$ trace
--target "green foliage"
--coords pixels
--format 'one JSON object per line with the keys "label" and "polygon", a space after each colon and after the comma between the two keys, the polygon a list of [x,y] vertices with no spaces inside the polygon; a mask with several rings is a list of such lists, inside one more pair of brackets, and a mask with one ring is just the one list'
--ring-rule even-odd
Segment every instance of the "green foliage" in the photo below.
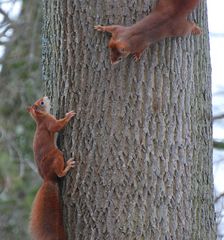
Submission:
{"label": "green foliage", "polygon": [[214,140],[213,142],[213,146],[215,149],[222,150],[224,149],[224,142],[220,141],[216,141]]}
{"label": "green foliage", "polygon": [[35,124],[27,112],[26,107],[33,103],[36,99],[43,95],[41,91],[42,87],[42,83],[40,75],[40,22],[41,12],[40,1],[32,0],[23,4],[22,11],[15,28],[11,41],[6,44],[6,50],[2,60],[2,70],[0,73],[0,137],[0,229],[0,239],[26,240],[30,238],[28,234],[28,224],[31,207],[36,192],[40,185],[40,178],[36,171],[36,167],[33,158],[32,142]]}
{"label": "green foliage", "polygon": [[40,184],[40,180],[36,173],[32,171],[25,164],[25,167],[23,176],[20,175],[20,164],[14,159],[10,158],[8,154],[3,152],[0,156],[0,187],[1,191],[0,196],[0,201],[1,223],[1,231],[1,239],[21,239],[21,235],[25,239],[29,239],[27,229],[30,209],[36,192]]}

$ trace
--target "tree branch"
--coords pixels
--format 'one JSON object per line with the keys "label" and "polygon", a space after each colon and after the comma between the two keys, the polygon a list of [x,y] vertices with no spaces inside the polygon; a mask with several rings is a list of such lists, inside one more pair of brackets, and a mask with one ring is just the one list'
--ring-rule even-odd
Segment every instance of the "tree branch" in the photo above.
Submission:
{"label": "tree branch", "polygon": [[217,120],[222,119],[224,118],[224,114],[220,114],[220,115],[213,116],[213,121]]}
{"label": "tree branch", "polygon": [[0,9],[0,15],[1,13],[4,17],[4,18],[3,22],[8,21],[6,22],[11,22],[11,20],[6,12],[1,8]]}
{"label": "tree branch", "polygon": [[1,31],[0,34],[0,38],[3,37],[9,37],[7,36],[6,35],[7,31],[11,29],[12,29],[12,28],[11,24],[8,24],[8,26],[4,28],[5,29]]}
{"label": "tree branch", "polygon": [[219,141],[221,142],[214,140],[213,141],[213,147],[217,149],[224,149],[224,142]]}
{"label": "tree branch", "polygon": [[222,193],[218,196],[215,198],[214,202],[217,203],[220,199],[224,197],[224,192]]}

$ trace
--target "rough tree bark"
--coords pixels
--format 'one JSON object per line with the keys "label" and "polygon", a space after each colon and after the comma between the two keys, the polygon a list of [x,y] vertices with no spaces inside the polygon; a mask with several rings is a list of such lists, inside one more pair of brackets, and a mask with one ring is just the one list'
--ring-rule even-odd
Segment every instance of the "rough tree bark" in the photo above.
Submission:
{"label": "rough tree bark", "polygon": [[148,14],[150,8],[157,2],[151,0],[113,1],[109,0],[85,1],[78,0],[54,1],[44,0],[43,4],[44,12],[43,41],[43,77],[46,82],[46,90],[53,100],[54,112],[61,116],[72,108],[77,114],[73,123],[63,133],[60,138],[61,146],[67,158],[73,155],[76,160],[76,168],[66,178],[63,185],[64,217],[70,239],[129,240],[140,239],[153,240],[160,239],[215,240],[215,231],[213,199],[212,154],[211,101],[211,74],[206,6],[206,2],[202,1],[199,8],[192,15],[203,29],[204,33],[202,36],[168,39],[152,46],[144,54],[140,62],[135,64],[131,57],[112,67],[109,61],[107,45],[109,36],[93,30],[95,24],[131,24]]}

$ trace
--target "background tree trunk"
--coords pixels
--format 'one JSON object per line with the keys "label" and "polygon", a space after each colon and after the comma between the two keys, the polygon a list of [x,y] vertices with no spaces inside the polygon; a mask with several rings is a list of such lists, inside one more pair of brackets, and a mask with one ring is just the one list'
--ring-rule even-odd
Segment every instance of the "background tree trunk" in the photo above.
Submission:
{"label": "background tree trunk", "polygon": [[155,2],[151,0],[114,1],[108,0],[87,1],[73,0],[63,1],[57,0],[51,1],[44,1],[43,52],[43,76],[46,82],[47,92],[53,100],[54,112],[61,116],[73,108],[77,114],[75,120],[61,135],[60,142],[66,157],[74,156],[76,160],[76,168],[66,178],[63,185],[64,216],[70,239],[101,239],[122,240],[145,239],[149,240],[168,239],[211,240],[215,239],[215,231],[213,199],[212,154],[211,104],[211,74],[206,6],[206,2],[202,0],[199,8],[192,15],[203,29],[204,35],[168,39],[152,46],[145,52],[140,62],[135,64],[131,57],[112,67],[109,61],[109,52],[106,45],[110,36],[94,31],[93,26],[99,24],[131,24],[147,15]]}
{"label": "background tree trunk", "polygon": [[[26,240],[30,239],[27,228],[31,206],[36,191],[40,184],[40,178],[37,172],[33,159],[32,142],[35,123],[30,118],[25,108],[41,96],[41,86],[44,81],[41,81],[40,56],[40,47],[41,43],[40,39],[41,19],[42,14],[41,7],[41,2],[38,0],[21,1],[9,0],[7,1],[0,1],[0,239],[9,240]],[[22,4],[18,19],[10,9],[15,7],[19,12],[17,2]],[[6,36],[2,36],[3,29],[10,29],[7,31],[13,31],[12,35],[6,32]],[[6,17],[5,21],[2,20],[3,16],[1,11],[5,11]]]}

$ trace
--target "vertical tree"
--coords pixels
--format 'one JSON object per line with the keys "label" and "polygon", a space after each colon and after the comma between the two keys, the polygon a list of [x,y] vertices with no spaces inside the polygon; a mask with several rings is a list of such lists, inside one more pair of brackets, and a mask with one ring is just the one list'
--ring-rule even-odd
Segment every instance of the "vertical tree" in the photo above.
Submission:
{"label": "vertical tree", "polygon": [[202,0],[199,8],[190,17],[196,19],[205,33],[201,36],[190,36],[183,38],[168,39],[152,46],[144,54],[140,62],[135,64],[131,57],[112,67],[109,61],[107,46],[108,37],[93,30],[95,24],[131,24],[145,16],[156,1],[149,0],[117,1],[106,0],[88,1],[71,0],[65,1],[56,0],[52,1],[43,1],[44,9],[43,44],[43,77],[46,82],[47,93],[52,97],[55,112],[60,116],[72,108],[77,114],[72,125],[64,131],[60,138],[60,144],[67,158],[73,155],[76,160],[76,169],[67,176],[62,189],[64,204],[64,217],[70,239],[173,239],[210,240],[215,239],[214,212],[213,203],[212,150],[211,109],[211,74],[206,6],[206,2]]}

